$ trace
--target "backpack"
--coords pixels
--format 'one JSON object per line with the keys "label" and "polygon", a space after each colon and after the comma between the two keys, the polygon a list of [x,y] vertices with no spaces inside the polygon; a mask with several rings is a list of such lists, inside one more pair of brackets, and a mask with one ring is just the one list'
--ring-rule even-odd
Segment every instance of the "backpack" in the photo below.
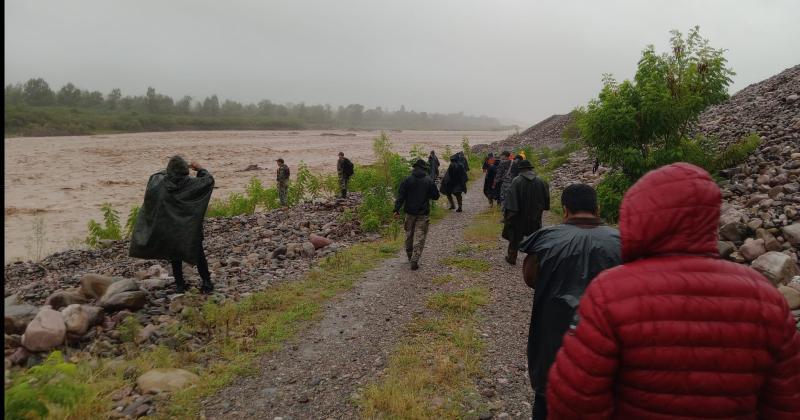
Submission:
{"label": "backpack", "polygon": [[344,159],[342,166],[343,175],[348,178],[352,176],[354,173],[354,166],[352,162],[348,159]]}

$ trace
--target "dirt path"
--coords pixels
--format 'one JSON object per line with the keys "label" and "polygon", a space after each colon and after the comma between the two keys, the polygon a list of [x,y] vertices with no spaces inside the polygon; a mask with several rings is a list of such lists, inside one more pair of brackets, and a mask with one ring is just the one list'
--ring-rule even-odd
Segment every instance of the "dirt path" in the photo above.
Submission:
{"label": "dirt path", "polygon": [[[366,275],[353,289],[329,301],[321,320],[278,351],[263,358],[257,367],[255,375],[239,378],[232,384],[204,402],[205,418],[314,419],[346,419],[359,417],[358,408],[354,403],[365,385],[378,379],[412,316],[425,316],[427,297],[437,291],[447,289],[447,285],[437,286],[429,280],[436,276],[455,273],[453,268],[439,264],[442,259],[451,256],[470,220],[488,207],[479,189],[474,186],[473,192],[465,196],[464,212],[450,214],[430,229],[419,272],[410,271],[403,251]],[[480,311],[481,333],[486,345],[483,374],[476,382],[476,388],[489,409],[481,416],[530,418],[532,397],[526,369],[525,346],[531,307],[532,291],[523,285],[520,275],[520,265],[510,267],[503,259],[506,242],[500,239],[493,246],[474,255],[491,263],[491,302]]]}
{"label": "dirt path", "polygon": [[460,238],[464,228],[473,216],[487,207],[479,188],[475,189],[465,197],[463,213],[451,213],[430,228],[418,272],[411,271],[402,250],[397,255],[366,275],[353,289],[333,299],[327,304],[321,321],[301,334],[281,350],[265,357],[257,368],[258,374],[237,379],[232,385],[205,401],[205,417],[210,418],[260,418],[271,419],[358,418],[357,409],[352,400],[362,386],[375,378],[384,367],[388,357],[412,316],[424,313],[427,296],[438,288],[429,281],[431,277],[450,272],[449,267],[442,267],[438,261],[451,255],[455,244],[453,238]]}

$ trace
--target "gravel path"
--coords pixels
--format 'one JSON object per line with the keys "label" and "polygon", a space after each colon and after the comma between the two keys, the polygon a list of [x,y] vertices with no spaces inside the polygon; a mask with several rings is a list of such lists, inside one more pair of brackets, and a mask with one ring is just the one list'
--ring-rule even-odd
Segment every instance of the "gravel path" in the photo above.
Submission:
{"label": "gravel path", "polygon": [[[453,273],[453,269],[440,265],[439,260],[453,255],[453,249],[459,243],[464,228],[472,217],[488,207],[479,189],[475,188],[465,196],[463,213],[451,213],[430,228],[418,272],[410,270],[403,250],[363,277],[354,288],[329,301],[319,322],[303,332],[277,352],[267,355],[260,361],[256,375],[237,378],[231,385],[204,401],[205,418],[315,419],[320,418],[358,418],[358,409],[352,400],[359,395],[359,389],[376,378],[384,368],[387,359],[412,316],[425,313],[425,304],[428,295],[446,286],[435,286],[429,280],[437,275]],[[483,185],[479,179],[475,185]]]}

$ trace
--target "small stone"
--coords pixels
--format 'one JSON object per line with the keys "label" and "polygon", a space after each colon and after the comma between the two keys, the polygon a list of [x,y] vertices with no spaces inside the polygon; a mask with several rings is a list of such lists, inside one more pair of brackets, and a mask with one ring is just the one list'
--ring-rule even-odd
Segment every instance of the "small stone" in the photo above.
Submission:
{"label": "small stone", "polygon": [[142,393],[150,393],[171,392],[183,389],[192,385],[198,382],[200,378],[196,375],[186,370],[174,368],[161,368],[159,369],[153,369],[140,376],[137,380],[137,386]]}
{"label": "small stone", "polygon": [[758,257],[753,263],[752,268],[761,273],[776,286],[788,283],[792,277],[799,274],[796,263],[787,255],[780,252],[770,251]]}
{"label": "small stone", "polygon": [[800,309],[800,291],[794,288],[781,285],[777,288],[782,294],[787,301],[790,310]]}
{"label": "small stone", "polygon": [[80,278],[80,286],[81,292],[86,296],[96,299],[103,295],[109,286],[113,283],[113,279],[110,277],[97,274],[87,274]]}
{"label": "small stone", "polygon": [[762,239],[757,239],[747,238],[744,243],[739,249],[739,251],[744,258],[748,261],[752,261],[759,257],[767,252],[765,245],[765,241]]}
{"label": "small stone", "polygon": [[88,298],[82,294],[79,288],[62,290],[53,293],[46,299],[45,304],[50,306],[56,311],[73,304],[81,304],[88,303]]}
{"label": "small stone", "polygon": [[39,310],[37,307],[27,304],[15,304],[4,306],[4,332],[10,334],[19,334],[23,333],[28,325],[35,317]]}
{"label": "small stone", "polygon": [[784,226],[781,230],[783,237],[791,244],[795,246],[800,246],[800,223],[796,223],[786,226]]}

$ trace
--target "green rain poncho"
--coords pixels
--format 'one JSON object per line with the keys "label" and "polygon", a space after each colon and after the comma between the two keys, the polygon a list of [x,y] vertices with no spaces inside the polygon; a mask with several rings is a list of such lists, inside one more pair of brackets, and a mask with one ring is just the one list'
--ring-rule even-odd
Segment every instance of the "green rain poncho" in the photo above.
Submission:
{"label": "green rain poncho", "polygon": [[143,204],[139,212],[130,243],[130,256],[139,258],[173,260],[179,259],[193,265],[197,263],[198,251],[203,239],[203,221],[214,186],[214,180],[210,173],[204,169],[199,170],[196,177],[189,177],[189,167],[185,160],[176,156],[171,159],[166,170],[154,174],[149,178]]}

